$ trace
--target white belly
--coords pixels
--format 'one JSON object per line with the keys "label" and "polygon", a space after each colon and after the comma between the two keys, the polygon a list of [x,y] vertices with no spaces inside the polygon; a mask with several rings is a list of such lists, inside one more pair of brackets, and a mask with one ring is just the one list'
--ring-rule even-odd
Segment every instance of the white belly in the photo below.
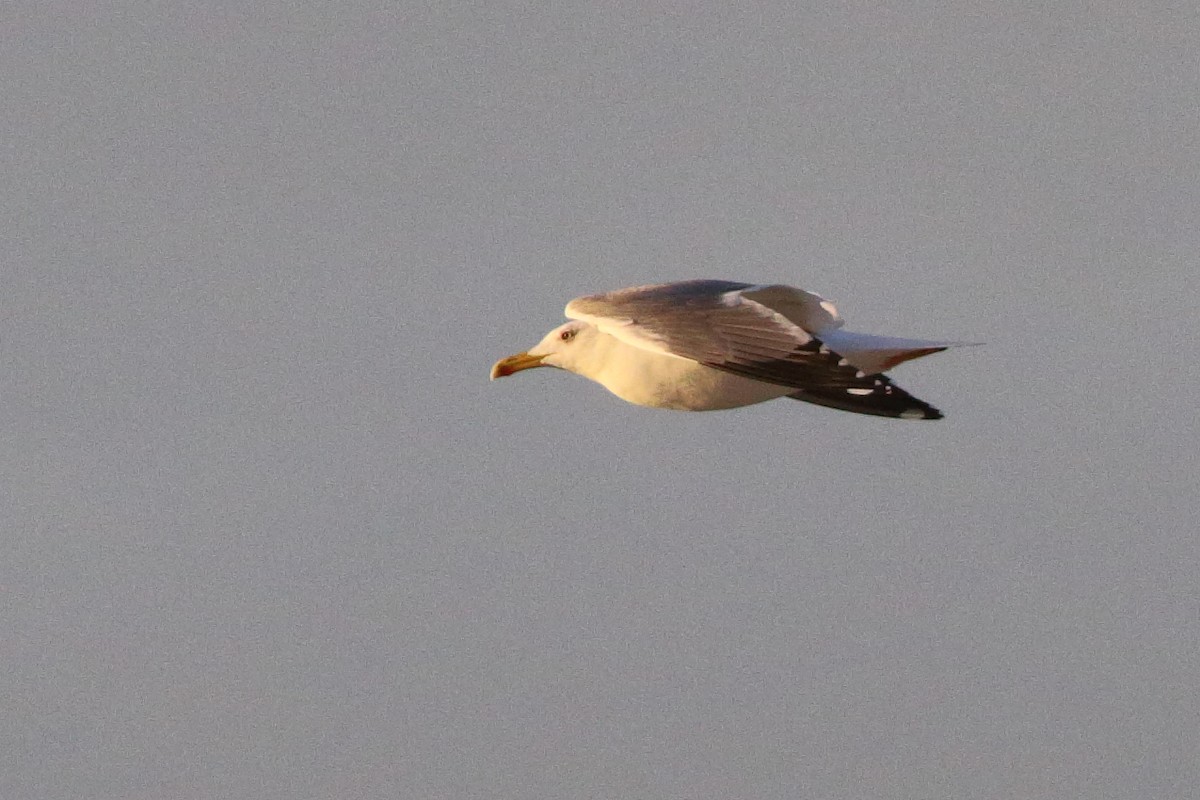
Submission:
{"label": "white belly", "polygon": [[640,351],[634,359],[619,359],[593,379],[627,402],[650,407],[694,411],[728,409],[762,402],[791,394],[795,389],[750,379],[705,366],[693,361]]}

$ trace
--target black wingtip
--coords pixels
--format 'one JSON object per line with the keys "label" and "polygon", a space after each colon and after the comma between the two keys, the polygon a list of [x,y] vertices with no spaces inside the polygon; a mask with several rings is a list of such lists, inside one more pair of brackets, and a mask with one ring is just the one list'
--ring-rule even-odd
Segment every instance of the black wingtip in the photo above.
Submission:
{"label": "black wingtip", "polygon": [[875,376],[876,381],[872,390],[864,394],[861,388],[852,389],[824,387],[799,391],[787,396],[800,401],[853,413],[909,420],[939,420],[944,416],[940,410],[910,394],[894,384],[884,376]]}

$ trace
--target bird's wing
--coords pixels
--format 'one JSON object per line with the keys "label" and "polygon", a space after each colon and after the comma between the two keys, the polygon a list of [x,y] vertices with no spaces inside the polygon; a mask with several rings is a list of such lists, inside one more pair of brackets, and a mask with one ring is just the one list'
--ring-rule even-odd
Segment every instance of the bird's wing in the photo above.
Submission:
{"label": "bird's wing", "polygon": [[895,418],[936,420],[943,417],[940,410],[913,396],[882,375],[874,375],[875,384],[870,391],[862,392],[834,388],[816,387],[798,391],[787,396],[794,399],[818,405],[860,414]]}
{"label": "bird's wing", "polygon": [[810,317],[823,310],[827,327],[841,323],[831,305],[822,310],[820,297],[795,290],[786,296],[787,287],[760,287],[742,283],[704,280],[638,287],[578,298],[566,305],[566,316],[590,323],[603,332],[641,349],[696,361],[707,366],[759,380],[798,389],[849,392],[856,396],[868,396],[882,385],[879,377],[866,375],[823,344],[816,336],[785,314],[753,298],[791,298],[793,316],[808,301]]}
{"label": "bird's wing", "polygon": [[821,336],[837,328],[841,328],[844,323],[833,303],[816,294],[785,285],[755,285],[741,291],[743,296],[770,308],[809,333]]}

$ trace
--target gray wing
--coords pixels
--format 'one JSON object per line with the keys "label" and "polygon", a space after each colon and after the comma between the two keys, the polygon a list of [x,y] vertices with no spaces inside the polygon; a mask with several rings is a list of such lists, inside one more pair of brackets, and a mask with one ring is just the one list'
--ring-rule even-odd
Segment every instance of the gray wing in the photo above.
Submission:
{"label": "gray wing", "polygon": [[638,347],[696,361],[707,366],[754,379],[803,390],[820,390],[828,393],[853,392],[852,397],[868,396],[876,391],[879,380],[860,371],[824,345],[818,338],[776,311],[743,295],[743,290],[755,288],[750,284],[710,280],[700,280],[632,288],[575,299],[566,308],[567,316],[592,323],[605,332]]}

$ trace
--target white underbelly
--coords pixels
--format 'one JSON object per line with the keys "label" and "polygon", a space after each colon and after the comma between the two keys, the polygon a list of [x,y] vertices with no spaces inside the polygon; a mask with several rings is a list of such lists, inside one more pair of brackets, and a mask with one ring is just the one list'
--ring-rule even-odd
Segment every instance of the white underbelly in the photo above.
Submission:
{"label": "white underbelly", "polygon": [[607,370],[595,379],[617,396],[628,402],[648,407],[695,411],[727,409],[763,402],[793,393],[796,389],[751,379],[705,366],[693,361],[666,356],[644,358],[637,364],[623,363],[621,370]]}

